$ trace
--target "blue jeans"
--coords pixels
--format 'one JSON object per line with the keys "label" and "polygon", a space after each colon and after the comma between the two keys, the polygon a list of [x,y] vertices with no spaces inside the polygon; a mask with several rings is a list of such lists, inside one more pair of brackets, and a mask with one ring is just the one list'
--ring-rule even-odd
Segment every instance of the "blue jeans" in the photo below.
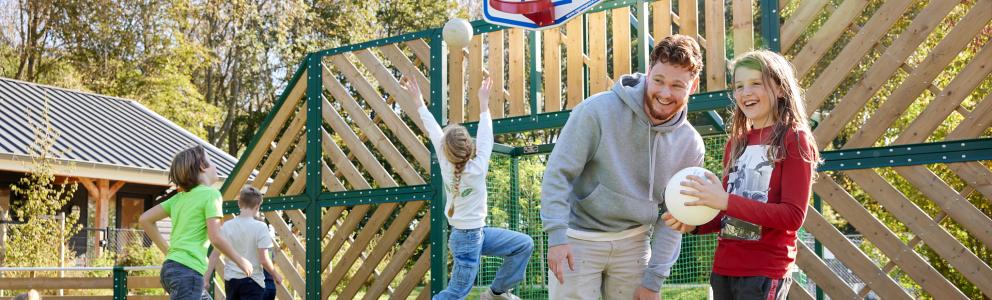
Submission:
{"label": "blue jeans", "polygon": [[160,273],[160,282],[165,290],[169,295],[171,300],[196,300],[204,297],[203,288],[203,275],[196,271],[180,263],[170,260],[164,260]]}
{"label": "blue jeans", "polygon": [[454,265],[447,288],[434,297],[435,300],[456,299],[463,299],[470,293],[480,266],[480,255],[505,257],[503,263],[497,272],[491,287],[494,292],[501,293],[506,292],[524,279],[526,267],[534,247],[531,237],[518,232],[497,228],[486,227],[466,230],[452,228],[448,245],[454,259]]}
{"label": "blue jeans", "polygon": [[272,275],[267,271],[263,270],[264,274],[265,290],[262,299],[267,300],[274,300],[276,295],[276,289],[274,281]]}

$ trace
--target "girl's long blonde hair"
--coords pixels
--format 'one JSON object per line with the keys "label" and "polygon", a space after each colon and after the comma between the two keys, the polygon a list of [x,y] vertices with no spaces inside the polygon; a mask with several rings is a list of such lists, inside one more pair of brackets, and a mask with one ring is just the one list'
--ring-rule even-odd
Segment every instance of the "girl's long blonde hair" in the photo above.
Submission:
{"label": "girl's long blonde hair", "polygon": [[[805,138],[812,151],[805,151],[801,148],[798,154],[804,161],[816,164],[819,160],[819,154],[809,124],[806,112],[803,92],[798,83],[795,70],[790,62],[777,53],[765,50],[755,50],[744,54],[734,60],[731,64],[733,72],[732,76],[736,76],[736,69],[745,68],[761,71],[763,85],[768,95],[777,98],[771,112],[773,124],[772,134],[769,138],[768,157],[775,162],[780,161],[786,157],[786,147],[785,142],[787,133],[794,131],[798,138]],[[747,134],[751,125],[736,100],[733,106],[728,141],[730,145],[728,155],[728,162],[724,167],[724,175],[733,167],[747,146]],[[798,134],[805,131],[805,135]]]}
{"label": "girl's long blonde hair", "polygon": [[[450,124],[444,129],[443,142],[443,147],[444,154],[448,161],[454,165],[452,193],[452,199],[460,197],[460,183],[463,172],[467,163],[476,156],[476,146],[474,141],[465,127],[457,124]],[[448,216],[453,216],[453,212],[454,205],[448,212]]]}

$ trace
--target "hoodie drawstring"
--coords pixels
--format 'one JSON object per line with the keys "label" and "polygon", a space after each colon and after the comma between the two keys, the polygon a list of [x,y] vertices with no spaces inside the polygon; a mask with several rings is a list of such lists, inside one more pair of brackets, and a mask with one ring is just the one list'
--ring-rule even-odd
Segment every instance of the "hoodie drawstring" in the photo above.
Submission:
{"label": "hoodie drawstring", "polygon": [[649,143],[648,142],[649,150],[649,184],[648,197],[649,201],[653,202],[653,188],[655,181],[655,163],[657,152],[655,149],[659,148],[658,142],[660,141],[660,137],[661,133],[655,133],[654,139],[652,139],[651,134],[651,129],[652,128],[648,127],[649,135],[648,133]]}

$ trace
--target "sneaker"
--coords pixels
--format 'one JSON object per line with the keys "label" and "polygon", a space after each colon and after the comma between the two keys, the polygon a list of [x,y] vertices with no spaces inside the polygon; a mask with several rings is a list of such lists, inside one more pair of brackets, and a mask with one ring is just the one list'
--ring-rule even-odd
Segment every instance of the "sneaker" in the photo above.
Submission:
{"label": "sneaker", "polygon": [[480,300],[521,300],[521,298],[513,294],[508,291],[500,295],[495,295],[491,289],[486,289],[486,291],[480,294]]}

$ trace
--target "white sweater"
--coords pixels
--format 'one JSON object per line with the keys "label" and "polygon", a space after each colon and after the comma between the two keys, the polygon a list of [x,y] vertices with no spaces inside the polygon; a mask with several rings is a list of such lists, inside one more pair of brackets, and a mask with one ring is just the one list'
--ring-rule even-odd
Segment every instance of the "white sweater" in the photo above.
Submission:
{"label": "white sweater", "polygon": [[[446,199],[444,211],[450,225],[458,229],[472,229],[484,227],[487,214],[487,194],[486,177],[489,165],[489,160],[493,146],[492,116],[487,112],[481,113],[476,138],[476,157],[467,162],[461,176],[459,187],[460,195],[453,195],[454,165],[445,157],[443,149],[443,131],[426,106],[421,106],[418,111],[438,159],[445,188]],[[454,213],[452,217],[446,214],[454,206]]]}

